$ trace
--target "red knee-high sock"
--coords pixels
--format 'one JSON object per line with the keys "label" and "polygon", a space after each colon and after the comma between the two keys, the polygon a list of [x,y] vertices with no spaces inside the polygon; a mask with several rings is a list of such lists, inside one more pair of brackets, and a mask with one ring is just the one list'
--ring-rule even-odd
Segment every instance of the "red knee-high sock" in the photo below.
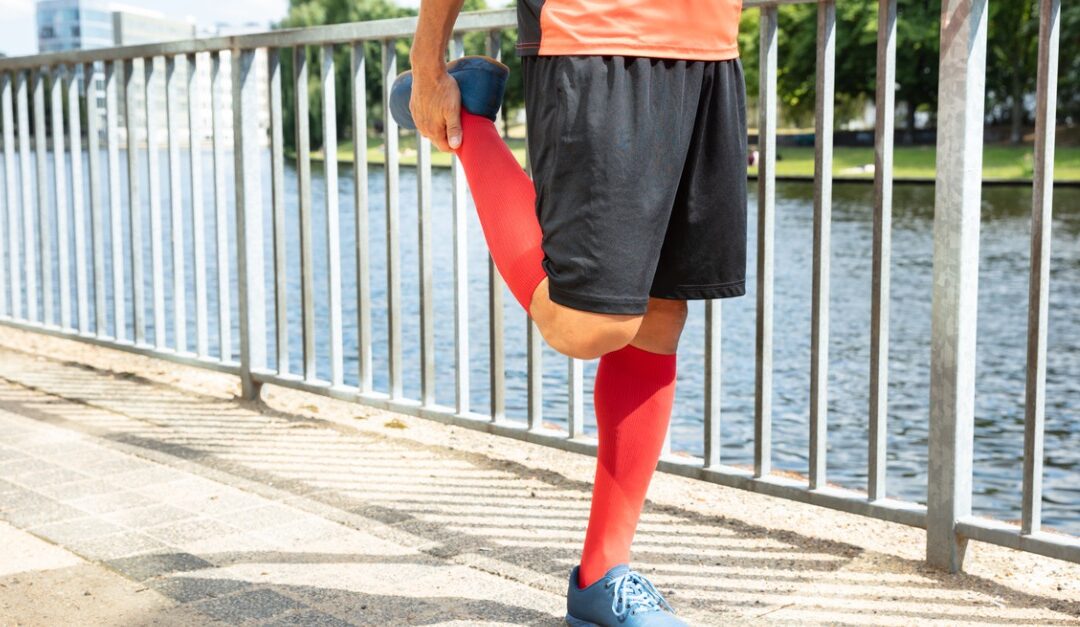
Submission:
{"label": "red knee-high sock", "polygon": [[629,561],[630,548],[650,481],[658,462],[671,415],[676,377],[676,356],[657,354],[628,345],[622,349],[603,355],[600,360],[594,385],[595,407],[599,434],[598,457],[590,515],[579,572],[579,587],[584,588],[598,580],[614,565]]}
{"label": "red knee-high sock", "polygon": [[541,247],[542,233],[537,219],[535,206],[536,198],[533,182],[525,173],[490,119],[461,110],[462,142],[456,153],[462,164],[492,259],[511,292],[528,312],[533,292],[546,275],[542,266],[543,254]]}

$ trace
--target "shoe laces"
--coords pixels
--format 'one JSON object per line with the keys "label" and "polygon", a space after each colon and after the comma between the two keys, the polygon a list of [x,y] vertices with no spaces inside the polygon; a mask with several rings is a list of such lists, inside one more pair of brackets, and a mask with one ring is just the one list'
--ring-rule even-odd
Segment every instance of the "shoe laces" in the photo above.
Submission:
{"label": "shoe laces", "polygon": [[618,619],[622,622],[628,616],[653,611],[660,611],[666,609],[675,615],[674,609],[668,604],[664,598],[646,578],[636,571],[630,570],[604,583],[606,588],[614,588],[611,609]]}

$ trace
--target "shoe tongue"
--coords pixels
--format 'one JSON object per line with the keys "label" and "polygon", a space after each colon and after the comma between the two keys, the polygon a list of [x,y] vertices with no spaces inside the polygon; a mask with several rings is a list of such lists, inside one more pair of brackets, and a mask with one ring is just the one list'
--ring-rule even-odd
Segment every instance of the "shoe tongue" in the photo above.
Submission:
{"label": "shoe tongue", "polygon": [[609,569],[605,575],[605,577],[615,578],[623,575],[630,570],[629,566],[626,564],[618,564]]}

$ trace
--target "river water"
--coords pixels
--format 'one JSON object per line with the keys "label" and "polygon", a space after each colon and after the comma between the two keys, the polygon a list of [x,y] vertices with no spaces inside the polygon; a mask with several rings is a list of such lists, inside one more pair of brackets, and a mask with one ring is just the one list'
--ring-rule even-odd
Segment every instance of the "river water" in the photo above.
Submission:
{"label": "river water", "polygon": [[[1022,187],[984,189],[977,344],[974,512],[1007,520],[1020,519],[1031,189]],[[889,495],[926,502],[934,187],[898,186],[894,193],[889,405]],[[873,186],[839,184],[834,188],[831,323],[829,342],[828,478],[842,486],[863,489],[866,481],[870,287],[873,227]],[[1047,428],[1043,515],[1047,526],[1080,534],[1080,255],[1080,189],[1058,189],[1055,202],[1047,392]],[[809,183],[781,182],[778,186],[775,270],[773,462],[782,471],[808,472],[808,439],[813,188]],[[723,391],[721,405],[721,458],[728,464],[753,463],[756,196],[752,188],[746,296],[723,302]],[[434,172],[434,241],[437,402],[454,406],[454,300],[451,241],[450,177],[447,171]],[[704,305],[691,303],[690,321],[680,345],[672,449],[702,455]],[[414,171],[402,169],[401,202],[405,377],[405,395],[419,397],[419,362],[416,183]],[[471,405],[482,412],[488,407],[487,330],[487,258],[480,226],[471,211],[469,224]],[[375,350],[376,387],[387,389],[386,327],[380,314],[386,306],[382,170],[374,168],[369,180]],[[505,297],[508,416],[524,420],[526,413],[525,317],[508,293]],[[355,342],[352,319],[354,295],[352,193],[347,175],[341,186],[342,281],[345,285],[347,354],[351,359]],[[564,425],[567,412],[566,358],[545,348],[543,420]],[[585,366],[586,432],[594,429],[591,396],[595,361]],[[316,170],[315,207],[324,202]],[[299,336],[295,336],[293,369],[299,368]]]}
{"label": "river water", "polygon": [[[1019,519],[1021,493],[1031,190],[1027,187],[987,187],[983,192],[980,258],[973,509],[976,513],[1010,521]],[[890,496],[925,503],[926,494],[934,187],[903,185],[894,191],[887,488]],[[829,354],[828,481],[856,489],[865,488],[867,461],[872,223],[872,185],[839,183],[834,189]],[[1044,525],[1071,533],[1080,531],[1080,188],[1058,189],[1055,203],[1046,396]],[[777,187],[775,279],[773,461],[778,470],[807,473],[808,449],[813,191],[811,184],[782,182]],[[746,296],[722,301],[722,462],[736,466],[753,463],[756,199],[751,185]],[[455,385],[452,262],[451,178],[448,170],[434,171],[433,241],[437,403],[453,407]],[[400,189],[404,394],[419,397],[419,293],[415,170],[402,168]],[[672,449],[702,455],[704,306],[694,301],[679,352],[677,394],[672,430]],[[488,406],[487,256],[480,227],[470,207],[468,240],[471,408],[483,412]],[[369,177],[369,216],[375,389],[388,389],[384,186],[383,169],[373,165]],[[341,259],[346,383],[357,382],[356,257],[352,167],[342,166],[339,186]],[[295,169],[286,165],[286,238],[290,372],[301,371],[300,259]],[[313,175],[317,375],[329,376],[326,265],[325,180],[317,163]],[[523,421],[526,414],[525,316],[507,291],[505,300],[507,415]],[[543,420],[565,426],[567,411],[567,359],[544,347]],[[189,349],[194,347],[193,255],[186,158],[183,175]],[[211,352],[218,355],[212,210],[206,209]],[[267,210],[266,241],[268,325],[274,322],[271,229]],[[597,362],[585,366],[586,432],[596,431],[590,391]],[[165,153],[162,158],[163,241],[171,241]],[[171,255],[164,253],[166,311],[172,312]],[[206,206],[212,207],[211,177],[203,181]],[[274,366],[274,332],[268,327],[269,356]],[[269,203],[269,174],[264,175],[264,200]],[[167,343],[173,344],[171,314],[166,329]],[[514,446],[514,440],[495,439],[495,446]],[[144,236],[149,248],[149,220],[144,218]],[[148,338],[153,338],[153,318],[148,315]]]}

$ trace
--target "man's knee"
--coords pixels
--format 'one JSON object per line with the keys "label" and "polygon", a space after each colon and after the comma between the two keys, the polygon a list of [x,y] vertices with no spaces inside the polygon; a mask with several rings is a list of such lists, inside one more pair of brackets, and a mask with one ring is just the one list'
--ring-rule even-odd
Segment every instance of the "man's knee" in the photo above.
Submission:
{"label": "man's knee", "polygon": [[556,351],[571,357],[588,360],[598,358],[604,354],[624,347],[635,337],[641,324],[642,315],[627,315],[605,314],[582,311],[556,305],[541,316],[534,316],[543,337]]}
{"label": "man's knee", "polygon": [[650,298],[648,309],[636,334],[631,343],[638,348],[660,354],[672,354],[676,352],[679,340],[686,321],[688,308],[685,301],[677,300]]}

